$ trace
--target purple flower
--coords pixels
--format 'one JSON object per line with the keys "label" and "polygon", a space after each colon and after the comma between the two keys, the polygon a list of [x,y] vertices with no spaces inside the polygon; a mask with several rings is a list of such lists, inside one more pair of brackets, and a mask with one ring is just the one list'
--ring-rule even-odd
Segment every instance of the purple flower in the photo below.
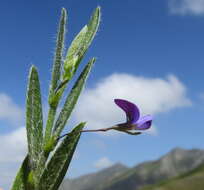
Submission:
{"label": "purple flower", "polygon": [[[126,100],[120,99],[115,99],[114,102],[126,113],[126,117],[127,119],[125,123],[118,124],[118,129],[115,130],[125,131],[123,132],[130,130],[145,130],[150,128],[151,126],[153,117],[150,115],[148,115],[140,117],[140,112],[137,106],[134,104]],[[140,134],[140,132],[136,133],[134,134]]]}
{"label": "purple flower", "polygon": [[124,111],[125,111],[127,119],[125,123],[118,124],[111,127],[98,129],[86,130],[81,131],[84,132],[105,132],[111,130],[115,130],[127,133],[133,135],[138,135],[142,133],[140,132],[131,132],[131,130],[145,130],[150,128],[152,123],[152,119],[153,119],[151,115],[148,115],[140,117],[140,113],[138,107],[134,104],[126,100],[120,99],[114,99],[115,103]]}

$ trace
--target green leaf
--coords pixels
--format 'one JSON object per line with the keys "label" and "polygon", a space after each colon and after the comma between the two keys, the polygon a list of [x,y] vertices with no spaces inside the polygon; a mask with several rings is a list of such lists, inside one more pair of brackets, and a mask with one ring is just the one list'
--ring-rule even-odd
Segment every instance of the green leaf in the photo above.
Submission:
{"label": "green leaf", "polygon": [[93,65],[95,61],[95,58],[92,58],[86,66],[81,74],[77,80],[70,93],[66,99],[65,103],[61,111],[54,127],[54,135],[57,139],[58,138],[61,132],[65,126],[67,121],[71,114],[74,108],[80,94],[85,84],[86,80]]}
{"label": "green leaf", "polygon": [[78,52],[82,51],[82,49],[84,45],[84,43],[88,29],[87,25],[86,24],[75,38],[71,44],[68,50],[66,60],[65,58],[64,66],[64,70],[63,79],[66,80],[70,80],[73,74],[74,68],[79,58],[78,53]]}
{"label": "green leaf", "polygon": [[63,80],[70,80],[76,71],[85,53],[88,49],[94,38],[98,29],[100,21],[100,7],[97,7],[92,16],[88,24],[89,25],[85,25],[80,32],[75,38],[72,43],[69,49],[68,50],[66,58],[64,64],[64,69]]}
{"label": "green leaf", "polygon": [[44,143],[45,147],[48,143],[50,139],[53,125],[56,113],[57,106],[59,102],[60,98],[61,97],[56,97],[55,92],[60,82],[61,73],[62,61],[63,51],[64,47],[64,43],[66,28],[67,16],[66,9],[63,8],[62,10],[60,22],[58,32],[57,38],[55,55],[54,62],[52,70],[52,76],[49,94],[49,98],[48,98],[50,106],[48,117],[46,125],[45,136]]}
{"label": "green leaf", "polygon": [[54,60],[52,71],[52,76],[50,88],[49,97],[49,103],[52,105],[57,106],[54,104],[58,104],[55,102],[53,102],[53,96],[56,89],[60,81],[61,73],[62,59],[64,47],[64,42],[65,38],[66,28],[67,16],[66,9],[63,8],[62,11],[59,26],[57,38],[56,44],[56,48]]}
{"label": "green leaf", "polygon": [[42,150],[43,132],[43,123],[42,108],[41,99],[40,86],[37,69],[33,66],[32,66],[30,70],[29,76],[29,80],[28,84],[26,102],[26,124],[27,134],[28,148],[29,162],[32,170],[36,169],[39,156]]}
{"label": "green leaf", "polygon": [[19,170],[15,179],[12,186],[11,190],[26,190],[27,188],[26,189],[27,185],[27,180],[30,169],[29,168],[28,156],[27,155],[23,162],[20,169]]}
{"label": "green leaf", "polygon": [[82,130],[85,124],[86,123],[80,123],[72,132],[68,134],[57,148],[47,165],[40,179],[40,184],[39,182],[40,187],[39,190],[57,190],[59,187],[66,173],[72,158],[81,134],[81,130]]}
{"label": "green leaf", "polygon": [[88,46],[90,45],[95,36],[99,26],[101,17],[101,12],[100,7],[97,7],[94,12],[88,24],[88,30],[86,38],[87,42],[85,42],[87,47],[84,48],[86,52]]}

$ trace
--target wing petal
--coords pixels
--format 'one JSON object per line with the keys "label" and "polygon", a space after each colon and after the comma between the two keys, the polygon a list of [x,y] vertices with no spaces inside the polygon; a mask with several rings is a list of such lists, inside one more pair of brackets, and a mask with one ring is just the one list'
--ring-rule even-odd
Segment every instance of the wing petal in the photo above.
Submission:
{"label": "wing petal", "polygon": [[147,115],[142,117],[137,121],[135,129],[138,130],[145,130],[150,128],[152,123],[153,117],[151,115]]}

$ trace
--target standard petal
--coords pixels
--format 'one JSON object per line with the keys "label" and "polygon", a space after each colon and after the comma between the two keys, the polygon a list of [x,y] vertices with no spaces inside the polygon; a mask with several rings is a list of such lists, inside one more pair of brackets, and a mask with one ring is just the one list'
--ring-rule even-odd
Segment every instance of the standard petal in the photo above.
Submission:
{"label": "standard petal", "polygon": [[135,129],[138,130],[145,130],[150,128],[151,126],[153,117],[151,115],[147,115],[142,117],[137,121]]}
{"label": "standard petal", "polygon": [[120,99],[115,99],[114,102],[124,111],[125,111],[127,119],[127,122],[130,123],[134,123],[139,119],[140,113],[138,107],[134,104],[126,100]]}

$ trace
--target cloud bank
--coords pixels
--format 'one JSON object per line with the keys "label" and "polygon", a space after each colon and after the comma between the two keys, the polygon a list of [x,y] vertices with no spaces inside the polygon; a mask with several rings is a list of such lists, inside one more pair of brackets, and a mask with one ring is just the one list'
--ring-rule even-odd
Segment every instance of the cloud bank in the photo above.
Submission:
{"label": "cloud bank", "polygon": [[107,127],[111,126],[120,122],[125,122],[125,114],[115,105],[113,101],[115,98],[119,98],[126,99],[133,102],[138,105],[142,114],[153,114],[153,115],[170,111],[176,108],[183,107],[191,105],[191,101],[186,94],[186,88],[178,78],[174,75],[170,75],[163,79],[161,78],[148,78],[142,77],[126,74],[117,73],[109,76],[98,82],[95,87],[91,88],[85,90],[81,97],[78,105],[74,113],[74,117],[76,121],[88,121],[87,128],[92,129]]}
{"label": "cloud bank", "polygon": [[204,13],[204,0],[169,0],[168,5],[169,3],[169,7],[170,13],[174,14],[183,15],[188,15],[186,14],[193,15],[203,15]]}
{"label": "cloud bank", "polygon": [[[5,134],[0,135],[1,148],[0,151],[0,176],[1,182],[0,186],[7,190],[10,185],[11,185],[11,182],[15,176],[16,173],[18,169],[20,163],[23,159],[26,153],[26,131],[24,127],[20,127],[22,128],[15,128],[15,130],[13,130]],[[5,126],[4,121],[8,122],[12,126],[19,127],[22,123],[24,117],[24,113],[23,109],[14,102],[8,95],[4,93],[0,93],[0,121],[2,121]]]}
{"label": "cloud bank", "polygon": [[[87,128],[92,129],[111,126],[118,123],[125,121],[125,113],[115,105],[113,101],[114,98],[123,98],[136,103],[139,107],[142,114],[151,114],[155,115],[173,110],[176,108],[183,107],[191,105],[191,100],[187,97],[185,85],[174,75],[170,75],[165,78],[148,78],[137,76],[121,73],[117,73],[109,76],[96,83],[95,87],[86,89],[83,93],[73,115],[76,121],[87,121],[88,123]],[[3,181],[3,187],[7,187],[9,186],[17,170],[27,151],[26,136],[26,132],[25,127],[21,127],[7,134],[1,135],[0,136],[2,146],[0,152],[0,177]],[[6,94],[0,94],[0,102],[1,106],[0,111],[0,119],[7,120],[17,121],[18,117],[22,117],[23,112]],[[94,167],[99,168],[109,167],[113,164],[107,157],[103,157],[94,163]],[[158,133],[154,127],[148,132],[154,135]]]}

